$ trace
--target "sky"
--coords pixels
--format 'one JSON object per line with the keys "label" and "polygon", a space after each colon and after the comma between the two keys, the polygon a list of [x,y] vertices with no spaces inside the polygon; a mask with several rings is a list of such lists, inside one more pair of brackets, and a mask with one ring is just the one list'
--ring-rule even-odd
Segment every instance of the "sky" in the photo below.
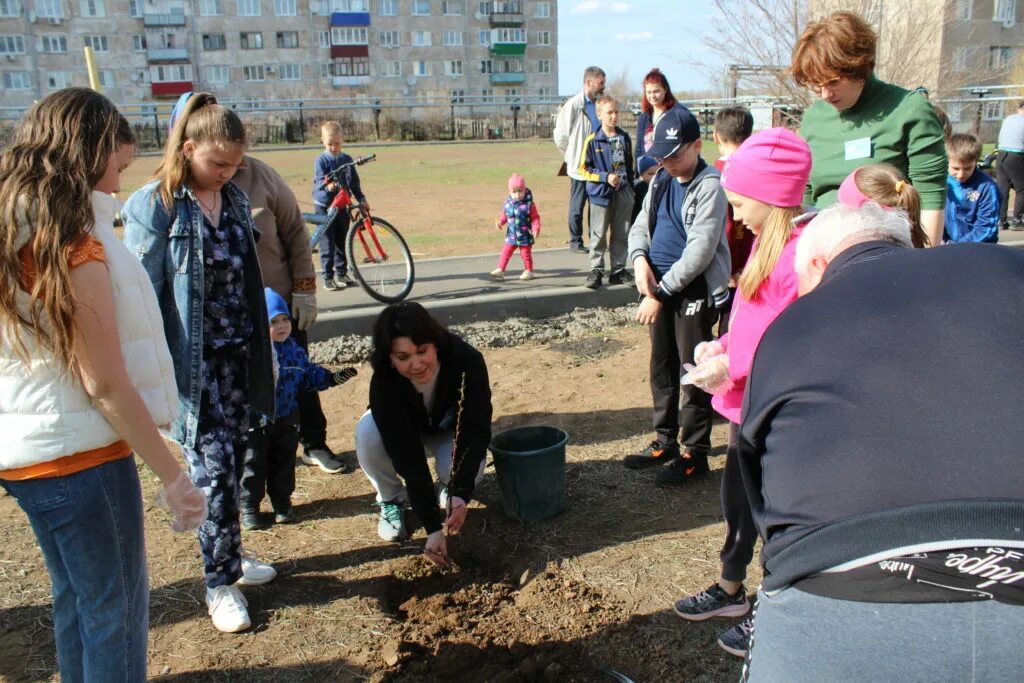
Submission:
{"label": "sky", "polygon": [[656,66],[665,73],[673,90],[695,90],[715,87],[704,73],[686,63],[690,45],[707,61],[719,61],[702,46],[700,36],[711,15],[710,3],[692,0],[559,0],[558,5],[558,48],[559,94],[570,95],[581,90],[583,69],[592,64],[602,67],[611,79],[626,69],[631,81],[637,84],[636,90],[647,71]]}

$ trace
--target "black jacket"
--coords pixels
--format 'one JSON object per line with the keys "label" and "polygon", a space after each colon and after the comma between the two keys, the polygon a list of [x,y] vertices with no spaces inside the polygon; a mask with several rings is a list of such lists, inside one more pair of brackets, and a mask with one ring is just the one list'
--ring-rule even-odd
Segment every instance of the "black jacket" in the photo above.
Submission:
{"label": "black jacket", "polygon": [[868,242],[848,248],[831,261],[819,286],[786,309],[767,330],[759,345],[749,377],[739,445],[739,462],[755,521],[763,538],[764,588],[770,591],[843,563],[920,544],[962,542],[964,546],[1024,542],[1024,421],[1017,415],[1024,402],[1024,384],[1021,380],[1021,341],[1024,337],[1024,251],[988,244],[955,244],[927,250],[900,248],[884,242]]}
{"label": "black jacket", "polygon": [[[370,382],[370,409],[390,458],[405,483],[411,506],[429,534],[442,528],[441,520],[431,474],[420,434],[459,429],[453,458],[454,471],[448,494],[469,501],[474,490],[475,478],[490,442],[492,412],[491,395],[487,368],[481,353],[456,335],[450,335],[449,341],[438,348],[440,367],[432,411],[428,414],[421,395],[410,382],[391,367],[375,372]],[[461,415],[458,409],[464,379]]]}

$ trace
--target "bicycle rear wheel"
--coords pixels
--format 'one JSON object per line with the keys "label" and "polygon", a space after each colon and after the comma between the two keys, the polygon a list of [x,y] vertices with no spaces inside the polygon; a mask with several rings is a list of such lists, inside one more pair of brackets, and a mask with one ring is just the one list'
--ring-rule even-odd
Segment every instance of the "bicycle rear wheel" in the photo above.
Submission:
{"label": "bicycle rear wheel", "polygon": [[411,292],[415,275],[411,253],[405,241],[394,226],[381,218],[373,217],[361,222],[354,222],[346,236],[346,249],[352,274],[371,297],[384,303],[394,303],[402,300]]}

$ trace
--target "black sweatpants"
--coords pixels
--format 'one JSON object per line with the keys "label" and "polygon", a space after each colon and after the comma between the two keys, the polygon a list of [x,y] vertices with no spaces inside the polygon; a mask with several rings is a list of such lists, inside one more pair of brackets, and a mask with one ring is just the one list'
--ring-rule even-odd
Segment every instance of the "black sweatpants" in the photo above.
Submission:
{"label": "black sweatpants", "polygon": [[287,511],[295,486],[296,453],[298,445],[298,411],[262,426],[250,430],[243,471],[240,484],[242,511],[258,511],[265,494],[269,496],[274,512]]}
{"label": "black sweatpants", "polygon": [[665,301],[659,314],[650,328],[651,349],[650,362],[650,384],[652,393],[654,429],[661,443],[675,443],[678,438],[686,449],[697,455],[709,454],[712,420],[711,396],[707,393],[691,385],[680,386],[683,363],[693,363],[694,348],[699,342],[713,340],[712,328],[717,316],[717,310],[707,303],[707,287],[702,276],[684,290]]}
{"label": "black sweatpants", "polygon": [[1015,192],[1015,199],[1012,219],[1020,221],[1024,215],[1024,154],[1012,152],[1000,151],[996,157],[997,183],[1000,195],[1000,210],[999,219],[1000,227],[1004,227],[1007,222],[1007,213],[1009,193],[1011,187]]}
{"label": "black sweatpants", "polygon": [[[313,391],[300,391],[297,397],[298,405],[299,439],[306,452],[311,450],[325,447],[327,422],[321,406],[319,392]],[[308,336],[306,331],[298,329],[296,321],[292,319],[292,336],[302,349],[308,352]]]}
{"label": "black sweatpants", "polygon": [[746,577],[746,570],[752,560],[758,533],[752,514],[749,501],[742,479],[738,458],[739,424],[729,423],[729,439],[725,467],[721,482],[721,503],[726,525],[726,538],[720,554],[722,565],[722,578],[731,581],[743,581]]}

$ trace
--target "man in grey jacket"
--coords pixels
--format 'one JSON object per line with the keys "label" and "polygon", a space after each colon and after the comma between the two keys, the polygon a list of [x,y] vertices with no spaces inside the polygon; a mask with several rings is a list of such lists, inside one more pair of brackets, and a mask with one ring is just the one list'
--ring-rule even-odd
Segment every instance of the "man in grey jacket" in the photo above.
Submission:
{"label": "man in grey jacket", "polygon": [[595,100],[603,94],[606,78],[605,72],[600,67],[590,66],[584,71],[584,85],[582,91],[565,102],[558,114],[553,135],[554,142],[562,154],[571,185],[568,218],[570,250],[580,253],[590,253],[583,245],[583,211],[586,200],[586,183],[579,171],[585,140],[590,133],[600,128],[595,107]]}
{"label": "man in grey jacket", "polygon": [[[624,465],[635,470],[659,464],[670,464],[657,476],[658,485],[677,486],[708,473],[712,413],[710,395],[692,386],[681,387],[679,382],[683,363],[692,363],[695,345],[711,339],[716,307],[727,300],[731,263],[724,226],[727,214],[727,200],[721,188],[719,172],[700,157],[701,144],[699,123],[689,111],[678,107],[663,114],[655,126],[653,143],[647,152],[663,166],[653,181],[628,238],[629,260],[634,264],[636,284],[642,296],[636,320],[651,327],[650,382],[654,407],[653,419],[656,437],[641,453],[625,456]],[[676,442],[681,432],[683,448]]]}

